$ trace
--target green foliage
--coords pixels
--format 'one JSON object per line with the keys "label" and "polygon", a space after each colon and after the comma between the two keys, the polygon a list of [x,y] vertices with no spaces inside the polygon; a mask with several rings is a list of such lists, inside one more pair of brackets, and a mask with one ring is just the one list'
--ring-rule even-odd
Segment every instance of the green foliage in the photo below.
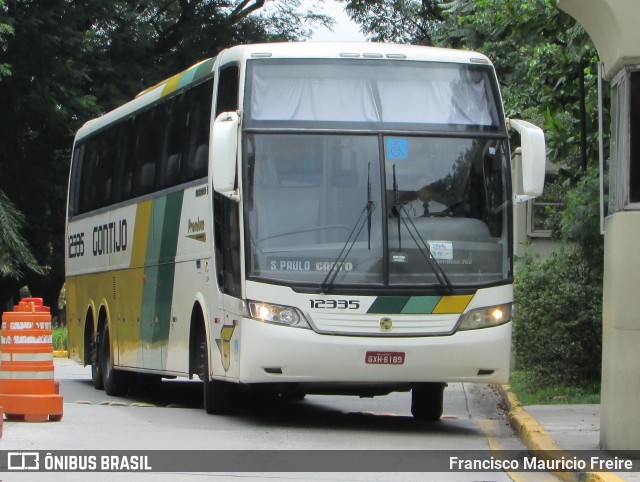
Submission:
{"label": "green foliage", "polygon": [[[0,0],[0,53],[5,49],[6,41],[9,36],[13,35],[14,31],[12,26],[8,23],[7,14],[6,16],[7,9],[5,0]],[[11,67],[9,64],[0,62],[0,82],[3,77],[8,77],[11,73]]]}
{"label": "green foliage", "polygon": [[578,250],[566,247],[541,261],[529,256],[525,258],[523,267],[517,273],[514,286],[515,306],[513,341],[517,359],[521,367],[530,372],[538,383],[557,383],[572,384],[600,380],[602,331],[601,325],[602,293],[601,279],[596,278]]}
{"label": "green foliage", "polygon": [[557,228],[558,237],[567,243],[573,245],[578,250],[585,263],[594,274],[596,282],[602,283],[604,248],[604,238],[600,231],[600,211],[599,172],[594,166],[584,171],[576,171],[575,180],[567,179],[564,184],[567,188],[566,193],[565,208],[560,217]]}
{"label": "green foliage", "polygon": [[522,370],[516,370],[511,372],[510,383],[511,388],[522,405],[569,404],[596,404],[600,403],[600,385],[599,381],[590,381],[567,385],[562,383],[556,383],[550,384],[545,380],[540,381],[530,373]]}
{"label": "green foliage", "polygon": [[37,273],[42,274],[43,270],[37,263],[24,239],[21,236],[20,232],[24,223],[24,217],[2,191],[0,191],[0,279],[5,278],[12,278],[16,279],[20,278],[23,269],[27,269]]}
{"label": "green foliage", "polygon": [[68,331],[66,325],[65,327],[59,326],[61,327],[52,327],[52,340],[53,350],[59,351],[60,350],[67,350],[67,339]]}
{"label": "green foliage", "polygon": [[348,0],[346,4],[346,9],[351,19],[360,24],[364,33],[373,41],[380,42],[411,43],[421,45],[435,45],[436,41],[434,37],[445,17],[439,6],[441,0],[426,0],[422,1],[408,0]]}
{"label": "green foliage", "polygon": [[514,286],[515,308],[513,342],[519,366],[531,373],[533,386],[553,383],[580,387],[585,383],[598,382],[600,378],[602,327],[602,296],[604,243],[599,224],[599,182],[597,170],[591,167],[585,171],[576,168],[564,171],[552,189],[554,198],[561,198],[565,203],[565,209],[552,217],[555,235],[563,241],[563,248],[543,261],[527,255],[517,273]]}

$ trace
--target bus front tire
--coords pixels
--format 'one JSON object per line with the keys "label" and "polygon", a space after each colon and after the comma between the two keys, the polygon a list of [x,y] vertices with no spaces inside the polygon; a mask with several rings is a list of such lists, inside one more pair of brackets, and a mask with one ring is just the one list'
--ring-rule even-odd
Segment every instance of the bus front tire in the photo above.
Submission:
{"label": "bus front tire", "polygon": [[201,358],[202,368],[201,377],[203,381],[203,405],[207,414],[228,414],[232,413],[236,406],[238,399],[238,386],[232,383],[213,379],[210,379],[209,360],[206,341],[201,341]]}
{"label": "bus front tire", "polygon": [[106,394],[112,396],[121,396],[127,393],[129,386],[129,373],[113,368],[111,361],[110,340],[108,326],[105,326],[102,336],[99,363],[100,369],[102,376],[103,384]]}
{"label": "bus front tire", "polygon": [[418,383],[413,385],[412,392],[411,413],[415,419],[434,422],[440,420],[443,412],[443,403],[445,383]]}

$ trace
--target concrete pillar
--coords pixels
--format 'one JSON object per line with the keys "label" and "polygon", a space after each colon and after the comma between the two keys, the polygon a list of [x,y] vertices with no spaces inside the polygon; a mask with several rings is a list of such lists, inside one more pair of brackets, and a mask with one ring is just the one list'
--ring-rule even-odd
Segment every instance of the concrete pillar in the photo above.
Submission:
{"label": "concrete pillar", "polygon": [[635,136],[640,135],[640,122],[629,97],[632,72],[640,62],[640,29],[638,25],[637,0],[558,0],[558,6],[571,15],[584,27],[593,41],[604,67],[604,79],[611,81],[616,91],[612,106],[614,130],[612,140],[610,178],[610,213],[605,222],[605,244],[603,310],[603,337],[601,407],[601,445],[604,450],[613,451],[640,450],[640,417],[636,414],[640,392],[640,251],[637,241],[640,234],[640,201],[638,193],[640,179],[636,174],[640,168],[640,153],[636,151]]}
{"label": "concrete pillar", "polygon": [[605,227],[605,251],[603,309],[603,338],[601,404],[601,444],[604,449],[612,451],[640,450],[640,419],[637,415],[638,401],[640,397],[640,294],[638,287],[640,280],[640,255],[637,251],[640,232],[640,212],[620,212],[607,217]]}

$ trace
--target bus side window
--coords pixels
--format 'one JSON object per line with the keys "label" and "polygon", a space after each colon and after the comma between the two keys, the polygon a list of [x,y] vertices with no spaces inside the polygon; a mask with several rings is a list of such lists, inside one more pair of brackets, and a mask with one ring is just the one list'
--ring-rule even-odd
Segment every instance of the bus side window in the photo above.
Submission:
{"label": "bus side window", "polygon": [[185,103],[185,95],[184,93],[170,100],[166,106],[166,112],[168,123],[166,127],[166,134],[163,140],[163,151],[160,168],[158,189],[166,188],[174,186],[180,183],[182,154],[183,148],[187,131],[186,123],[188,113]]}
{"label": "bus side window", "polygon": [[82,163],[82,169],[80,181],[80,186],[79,211],[82,213],[95,209],[97,204],[96,200],[97,196],[96,189],[96,179],[98,175],[99,149],[99,140],[96,136],[87,140],[85,146],[85,151]]}
{"label": "bus side window", "polygon": [[210,130],[213,81],[211,80],[193,89],[186,93],[185,100],[187,110],[185,123],[188,130],[188,140],[185,144],[185,150],[187,162],[183,174],[183,180],[184,182],[205,177],[207,176],[208,164],[209,130]]}
{"label": "bus side window", "polygon": [[86,143],[82,143],[75,146],[75,149],[73,154],[72,175],[71,174],[72,184],[70,185],[68,215],[69,218],[81,213],[80,198],[80,194],[82,167]]}
{"label": "bus side window", "polygon": [[239,76],[239,67],[234,65],[235,66],[225,67],[220,73],[220,74],[216,104],[215,117],[224,112],[234,111],[238,110]]}
{"label": "bus side window", "polygon": [[112,190],[112,203],[118,203],[127,199],[131,191],[131,182],[130,175],[127,183],[127,174],[130,145],[129,133],[132,129],[134,120],[130,119],[118,125],[114,129],[113,143],[115,144],[114,171],[114,178]]}
{"label": "bus side window", "polygon": [[99,189],[97,203],[99,204],[95,207],[99,208],[110,205],[113,201],[114,176],[116,172],[117,156],[117,150],[116,146],[117,139],[115,130],[108,130],[100,135],[100,154],[101,158],[98,177],[95,180]]}
{"label": "bus side window", "polygon": [[135,197],[147,194],[154,190],[157,170],[156,165],[159,163],[162,152],[162,142],[158,142],[158,137],[162,139],[166,123],[164,121],[166,117],[160,109],[151,109],[141,114],[137,119],[138,125],[138,140],[135,152],[134,190],[133,195]]}

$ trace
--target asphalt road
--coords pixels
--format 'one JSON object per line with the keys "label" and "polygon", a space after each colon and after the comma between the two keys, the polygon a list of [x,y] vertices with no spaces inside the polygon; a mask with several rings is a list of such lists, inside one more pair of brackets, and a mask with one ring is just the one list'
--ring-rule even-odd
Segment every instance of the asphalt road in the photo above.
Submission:
{"label": "asphalt road", "polygon": [[[64,398],[64,416],[60,422],[30,423],[5,421],[3,438],[0,443],[1,450],[172,450],[236,450],[241,451],[264,450],[365,450],[369,451],[446,450],[492,451],[501,449],[524,450],[523,446],[506,421],[499,397],[488,385],[452,384],[445,390],[444,416],[439,423],[418,422],[410,415],[410,393],[397,393],[375,398],[336,396],[309,396],[298,402],[260,398],[250,399],[239,412],[232,416],[208,416],[201,407],[202,384],[198,381],[165,380],[152,393],[133,393],[126,397],[111,397],[92,387],[89,367],[82,367],[68,360],[55,359],[55,376],[60,382],[60,391]],[[151,474],[93,473],[90,480],[243,480],[334,480],[347,481],[378,480],[472,480],[495,481],[518,480],[544,480],[544,474],[508,473],[503,472],[418,474],[410,472],[384,473],[361,472],[277,473],[242,473],[239,466],[238,472]],[[87,474],[0,473],[1,480],[87,480]]]}

